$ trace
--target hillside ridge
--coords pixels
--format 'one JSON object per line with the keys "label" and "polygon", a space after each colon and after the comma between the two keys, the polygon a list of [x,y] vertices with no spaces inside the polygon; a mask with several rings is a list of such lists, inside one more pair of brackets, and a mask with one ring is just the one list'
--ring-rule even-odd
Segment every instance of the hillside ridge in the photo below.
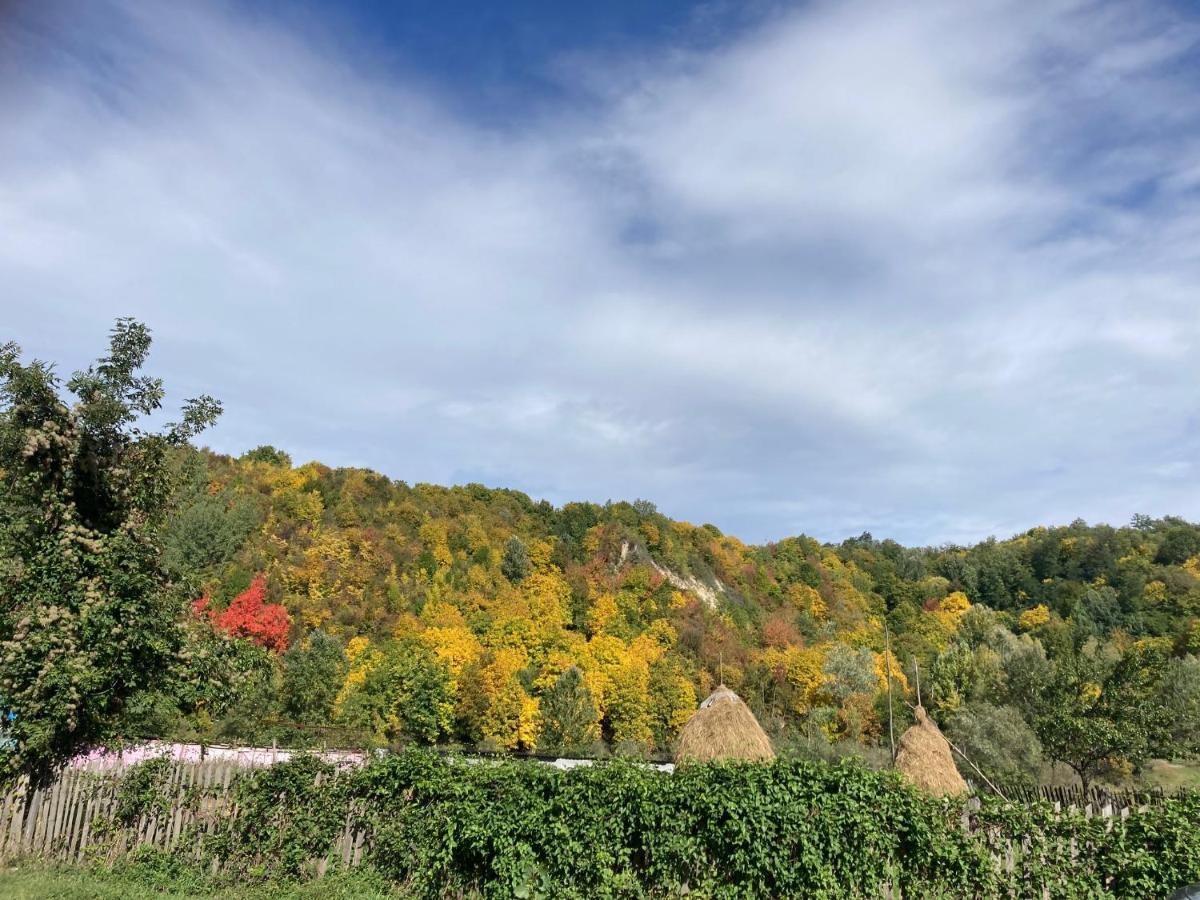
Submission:
{"label": "hillside ridge", "polygon": [[[581,745],[665,750],[719,673],[742,695],[777,741],[876,747],[885,739],[887,671],[892,671],[893,718],[907,719],[914,667],[920,665],[925,703],[946,727],[978,716],[1011,717],[1012,670],[1029,654],[1100,653],[1106,659],[1152,646],[1180,660],[1200,648],[1200,528],[1181,519],[1139,517],[1123,528],[1077,522],[964,547],[911,548],[865,534],[834,545],[799,535],[755,547],[717,529],[667,518],[648,501],[550,504],[509,489],[404,483],[363,469],[292,464],[286,453],[264,446],[237,458],[187,450],[178,460],[184,486],[165,536],[165,562],[194,592],[210,620],[265,647],[288,646],[254,704],[272,706],[281,723],[348,729],[358,741],[458,742],[494,748],[533,749],[552,739]],[[320,692],[288,687],[288,665],[312,678],[326,683]],[[260,608],[287,619],[285,635],[254,623]],[[234,711],[217,730],[247,727]]]}

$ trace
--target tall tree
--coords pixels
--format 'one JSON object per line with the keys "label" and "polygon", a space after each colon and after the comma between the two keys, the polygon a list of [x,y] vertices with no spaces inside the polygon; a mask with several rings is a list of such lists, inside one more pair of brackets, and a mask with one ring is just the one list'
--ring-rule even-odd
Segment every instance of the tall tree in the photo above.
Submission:
{"label": "tall tree", "polygon": [[454,709],[447,666],[430,648],[414,638],[408,637],[387,643],[383,648],[354,652],[353,640],[350,647],[351,665],[338,705],[338,717],[343,724],[364,730],[382,742],[434,744],[452,729]]}
{"label": "tall tree", "polygon": [[1172,715],[1163,692],[1168,660],[1169,642],[1157,638],[1137,642],[1121,654],[1093,645],[1064,651],[1048,659],[1032,648],[1010,656],[1007,666],[1009,701],[1022,710],[1050,759],[1068,764],[1078,775],[1085,789],[1101,774],[1111,768],[1135,768],[1153,755],[1173,756],[1179,748],[1172,739]]}
{"label": "tall tree", "polygon": [[347,661],[341,644],[334,638],[320,631],[313,631],[306,642],[296,644],[283,655],[284,675],[283,679],[284,711],[293,720],[300,723],[320,725],[330,720],[339,688],[345,675]]}
{"label": "tall tree", "polygon": [[543,752],[570,754],[580,754],[588,752],[599,739],[598,715],[591,694],[584,681],[580,670],[573,666],[565,671],[543,695],[540,706],[541,726],[538,747]]}
{"label": "tall tree", "polygon": [[517,583],[529,575],[531,564],[527,547],[519,537],[512,535],[506,545],[501,564],[502,573],[510,582]]}
{"label": "tall tree", "polygon": [[172,491],[170,453],[216,420],[221,406],[207,395],[185,402],[181,420],[158,432],[144,431],[138,423],[161,408],[164,392],[161,380],[139,374],[152,344],[148,329],[133,320],[121,319],[111,332],[109,354],[68,381],[65,388],[78,399],[69,406],[52,366],[38,360],[24,365],[16,343],[0,346],[0,640],[0,703],[16,714],[10,729],[15,745],[0,757],[2,771],[26,770],[42,778],[77,751],[118,736],[130,700],[161,683],[181,648],[184,599],[162,569],[159,536]]}

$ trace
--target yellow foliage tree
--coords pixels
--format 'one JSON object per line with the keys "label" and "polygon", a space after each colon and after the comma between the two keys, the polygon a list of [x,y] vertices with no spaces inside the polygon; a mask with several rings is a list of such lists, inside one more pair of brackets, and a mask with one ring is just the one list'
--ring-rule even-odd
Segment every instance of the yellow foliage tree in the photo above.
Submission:
{"label": "yellow foliage tree", "polygon": [[619,610],[615,596],[607,592],[598,595],[592,603],[587,616],[587,624],[590,631],[595,634],[607,631],[617,618],[619,614]]}
{"label": "yellow foliage tree", "polygon": [[1048,623],[1050,620],[1050,613],[1048,608],[1045,604],[1040,604],[1022,612],[1018,618],[1018,625],[1024,631],[1028,632]]}
{"label": "yellow foliage tree", "polygon": [[334,701],[334,712],[336,716],[341,712],[351,694],[363,686],[369,673],[382,663],[383,655],[379,650],[371,646],[369,639],[359,636],[349,640],[345,650],[348,666],[342,685]]}
{"label": "yellow foliage tree", "polygon": [[820,647],[798,648],[786,650],[786,675],[788,683],[792,687],[796,701],[794,709],[798,713],[805,713],[819,702],[827,679],[823,671],[825,654]]}
{"label": "yellow foliage tree", "polygon": [[439,626],[427,627],[420,635],[420,639],[430,647],[440,659],[446,663],[451,683],[452,691],[456,692],[459,678],[464,668],[479,658],[483,651],[482,643],[467,627],[461,626]]}
{"label": "yellow foliage tree", "polygon": [[485,738],[506,749],[531,749],[536,746],[538,719],[538,702],[529,696],[520,683],[517,673],[529,663],[525,653],[513,648],[502,648],[493,652],[491,661],[480,670],[480,686],[487,702],[481,722],[481,729]]}
{"label": "yellow foliage tree", "polygon": [[628,655],[610,674],[611,686],[607,700],[606,714],[610,727],[614,744],[631,743],[647,747],[653,746],[653,737],[650,725],[649,668],[643,660]]}
{"label": "yellow foliage tree", "polygon": [[561,573],[556,567],[551,567],[536,569],[522,582],[522,592],[532,620],[539,627],[562,627],[570,623],[570,587]]}
{"label": "yellow foliage tree", "polygon": [[816,589],[804,583],[799,583],[791,586],[787,594],[788,602],[798,610],[810,614],[815,620],[822,621],[827,617],[828,608],[824,599]]}
{"label": "yellow foliage tree", "polygon": [[1160,580],[1155,580],[1147,583],[1143,589],[1142,596],[1145,603],[1150,606],[1161,606],[1167,599],[1168,593],[1166,584]]}
{"label": "yellow foliage tree", "polygon": [[272,499],[272,514],[304,523],[313,528],[319,525],[324,508],[320,493],[306,489],[312,471],[306,467],[298,469],[268,465],[261,465],[256,469],[264,478]]}
{"label": "yellow foliage tree", "polygon": [[890,650],[875,654],[875,669],[879,682],[879,688],[881,692],[886,692],[888,688],[888,679],[890,671],[893,692],[902,697],[909,692],[909,685],[903,669],[894,654]]}
{"label": "yellow foliage tree", "polygon": [[425,550],[430,553],[439,569],[449,568],[453,564],[454,558],[448,544],[448,527],[446,521],[441,519],[426,518],[419,530],[419,535]]}
{"label": "yellow foliage tree", "polygon": [[553,546],[552,542],[541,540],[530,543],[527,550],[532,572],[544,572],[553,569],[557,572],[557,567],[554,567],[551,561]]}
{"label": "yellow foliage tree", "polygon": [[925,613],[915,629],[939,650],[945,649],[950,643],[964,615],[971,605],[965,594],[956,591],[942,598],[934,609]]}
{"label": "yellow foliage tree", "polygon": [[823,690],[827,679],[824,672],[825,652],[819,647],[808,647],[791,646],[784,648],[769,648],[760,655],[761,662],[778,677],[782,677],[788,688],[788,710],[796,715],[803,716],[823,701]]}
{"label": "yellow foliage tree", "polygon": [[640,660],[647,665],[652,665],[661,659],[669,647],[656,638],[654,634],[647,632],[636,637],[629,645],[628,651],[631,658]]}
{"label": "yellow foliage tree", "polygon": [[534,680],[533,685],[535,692],[542,692],[552,687],[563,673],[577,664],[575,657],[569,651],[559,649],[550,651],[540,669],[538,675]]}
{"label": "yellow foliage tree", "polygon": [[460,609],[455,605],[444,595],[433,596],[427,601],[421,611],[419,618],[421,622],[427,626],[451,628],[466,628],[466,621]]}
{"label": "yellow foliage tree", "polygon": [[668,666],[661,665],[651,669],[650,680],[649,713],[656,746],[663,750],[668,749],[697,708],[697,698],[695,688],[691,681],[680,672]]}
{"label": "yellow foliage tree", "polygon": [[967,596],[962,591],[955,591],[945,597],[939,602],[937,610],[934,614],[938,619],[946,632],[951,633],[956,631],[964,615],[970,609],[971,604]]}
{"label": "yellow foliage tree", "polygon": [[646,540],[647,546],[654,548],[659,546],[661,539],[660,533],[656,525],[649,521],[646,521],[641,524],[640,529]]}

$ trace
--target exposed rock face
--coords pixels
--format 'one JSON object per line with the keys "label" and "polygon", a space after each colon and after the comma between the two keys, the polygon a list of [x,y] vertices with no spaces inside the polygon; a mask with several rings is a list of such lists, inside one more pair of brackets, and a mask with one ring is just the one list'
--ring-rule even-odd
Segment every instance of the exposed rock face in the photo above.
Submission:
{"label": "exposed rock face", "polygon": [[677,589],[690,592],[711,608],[715,608],[726,589],[719,579],[714,578],[712,585],[693,575],[681,575],[661,565],[638,547],[627,542],[622,542],[618,566],[624,565],[631,556],[637,561],[647,563],[673,586]]}

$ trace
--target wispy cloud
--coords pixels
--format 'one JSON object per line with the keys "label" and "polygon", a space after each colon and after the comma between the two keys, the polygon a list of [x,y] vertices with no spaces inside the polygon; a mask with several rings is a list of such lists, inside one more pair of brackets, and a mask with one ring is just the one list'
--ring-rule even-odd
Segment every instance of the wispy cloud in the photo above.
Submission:
{"label": "wispy cloud", "polygon": [[115,314],[143,317],[159,335],[158,367],[182,393],[208,389],[228,402],[212,444],[233,453],[266,441],[333,464],[364,464],[409,481],[490,480],[556,500],[652,497],[666,511],[761,540],[803,530],[832,539],[867,529],[913,542],[968,539],[1076,517],[1122,521],[1135,511],[1200,515],[1198,456],[1200,149],[1198,21],[1154,2],[817,3],[781,12],[724,44],[663,47],[653,56],[575,59],[560,68],[591,101],[503,126],[467,117],[429,86],[345,57],[313,37],[223,5],[166,6],[123,1],[31,9],[6,24],[0,42],[0,297],[7,331],[36,353],[81,364]]}

